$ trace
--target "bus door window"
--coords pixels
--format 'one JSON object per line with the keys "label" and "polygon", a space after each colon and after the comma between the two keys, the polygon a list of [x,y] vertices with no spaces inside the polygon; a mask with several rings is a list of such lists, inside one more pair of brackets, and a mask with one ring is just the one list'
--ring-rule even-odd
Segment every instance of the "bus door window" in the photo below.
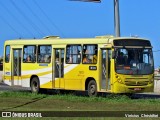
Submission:
{"label": "bus door window", "polygon": [[59,52],[56,48],[55,53],[55,57],[56,55],[55,62],[55,77],[59,77],[59,63],[60,65],[59,56]]}
{"label": "bus door window", "polygon": [[64,75],[64,49],[55,49],[55,77],[58,78],[62,78]]}
{"label": "bus door window", "polygon": [[14,63],[13,67],[14,71],[14,76],[21,76],[21,49],[15,49],[17,50],[13,50],[13,65]]}
{"label": "bus door window", "polygon": [[106,80],[106,50],[103,50],[102,53],[102,79]]}
{"label": "bus door window", "polygon": [[101,83],[102,89],[106,89],[109,90],[110,88],[110,66],[111,62],[110,64],[111,56],[111,50],[109,49],[105,50],[107,49],[102,49],[102,63],[101,61],[102,65],[102,71],[101,69],[102,73],[101,71],[102,75],[101,73],[102,78],[102,82]]}
{"label": "bus door window", "polygon": [[12,79],[11,84],[12,85],[21,85],[22,84],[21,81],[22,83],[21,78],[21,62],[22,50],[23,49],[19,48],[14,49],[13,47],[13,53],[12,60],[13,58],[12,67],[12,76],[11,81]]}

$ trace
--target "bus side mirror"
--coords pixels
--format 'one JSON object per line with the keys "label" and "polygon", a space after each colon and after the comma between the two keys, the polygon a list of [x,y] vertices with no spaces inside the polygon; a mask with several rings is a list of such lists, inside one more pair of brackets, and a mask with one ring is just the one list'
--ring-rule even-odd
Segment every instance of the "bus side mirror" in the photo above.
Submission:
{"label": "bus side mirror", "polygon": [[112,59],[115,59],[115,51],[112,51]]}

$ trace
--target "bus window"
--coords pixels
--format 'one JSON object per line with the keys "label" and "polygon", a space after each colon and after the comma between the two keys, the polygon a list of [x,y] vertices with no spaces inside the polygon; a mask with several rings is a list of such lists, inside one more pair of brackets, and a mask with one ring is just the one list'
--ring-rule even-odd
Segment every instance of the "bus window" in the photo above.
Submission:
{"label": "bus window", "polygon": [[23,62],[29,63],[32,62],[30,63],[36,62],[36,46],[30,45],[26,45],[25,44],[24,49]]}
{"label": "bus window", "polygon": [[84,45],[83,48],[83,62],[84,64],[88,63],[92,63],[96,64],[97,62],[97,45]]}
{"label": "bus window", "polygon": [[7,64],[10,60],[10,46],[8,44],[5,49],[5,61]]}
{"label": "bus window", "polygon": [[[139,75],[152,74],[154,70],[153,63],[153,59],[152,50],[149,48],[144,49],[142,48],[117,48],[116,50],[115,48],[116,54],[116,58],[115,62],[116,66],[116,72],[120,74],[134,74]],[[122,64],[120,64],[121,60],[119,58],[119,52],[123,58]]]}
{"label": "bus window", "polygon": [[66,63],[68,63],[79,64],[81,61],[81,53],[82,49],[81,51],[81,45],[67,45],[66,58]]}
{"label": "bus window", "polygon": [[40,45],[42,46],[38,46],[38,62],[41,63],[50,63],[51,61],[51,50],[52,50],[50,45]]}

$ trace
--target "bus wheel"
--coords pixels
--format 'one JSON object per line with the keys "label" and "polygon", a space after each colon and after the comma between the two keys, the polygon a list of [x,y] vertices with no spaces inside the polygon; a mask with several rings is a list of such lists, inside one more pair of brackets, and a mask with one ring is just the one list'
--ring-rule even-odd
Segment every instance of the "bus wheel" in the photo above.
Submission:
{"label": "bus wheel", "polygon": [[88,84],[88,94],[90,97],[98,95],[97,94],[97,85],[95,81],[93,80],[91,80]]}
{"label": "bus wheel", "polygon": [[40,89],[39,79],[36,77],[34,77],[31,81],[31,89],[32,93],[38,93]]}

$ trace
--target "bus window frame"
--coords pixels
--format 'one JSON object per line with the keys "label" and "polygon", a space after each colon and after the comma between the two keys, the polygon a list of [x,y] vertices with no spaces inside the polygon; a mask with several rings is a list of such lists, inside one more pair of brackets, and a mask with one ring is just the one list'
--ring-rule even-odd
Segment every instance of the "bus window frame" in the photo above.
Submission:
{"label": "bus window frame", "polygon": [[[47,64],[51,63],[51,62],[52,58],[51,60],[52,56],[52,45],[50,44],[45,44],[47,45],[41,44],[37,45],[37,46],[36,59],[37,63],[47,63]],[[40,52],[38,55],[39,49],[40,46],[50,46],[51,47],[50,60],[49,62],[39,62],[38,59]],[[45,53],[45,55],[46,55],[46,54]]]}
{"label": "bus window frame", "polygon": [[[22,58],[23,62],[24,63],[36,63],[37,61],[37,46],[35,45],[23,45],[23,60]],[[33,61],[29,62],[26,62],[24,59],[24,54],[25,56],[24,50],[25,46],[35,46],[35,54],[34,52],[35,56],[34,54],[35,58],[36,56],[35,61],[31,62]]]}
{"label": "bus window frame", "polygon": [[[97,64],[98,62],[98,44],[83,44],[82,51],[82,64]],[[94,55],[92,56],[96,55],[97,56],[97,60],[96,63],[92,62],[93,63],[84,63],[83,60],[83,55],[87,55],[83,53],[83,49],[84,51],[83,47],[86,45],[93,45],[97,46],[97,53],[95,54],[86,54],[89,55]]]}
{"label": "bus window frame", "polygon": [[[9,63],[11,58],[10,57],[11,47],[12,46],[8,45],[5,46],[5,63]],[[9,54],[7,54],[6,53],[7,46],[9,46]],[[9,55],[9,60],[7,62],[6,59],[7,57],[6,56],[8,56]]]}
{"label": "bus window frame", "polygon": [[[68,44],[66,45],[65,56],[65,63],[68,64],[81,64],[82,62],[82,45],[80,44]],[[72,62],[72,63],[67,62],[67,47],[69,46],[80,46],[81,48],[81,49],[80,53],[81,51],[80,56],[80,62],[78,63],[79,62],[75,63]],[[78,54],[71,54],[74,55],[80,55]]]}

